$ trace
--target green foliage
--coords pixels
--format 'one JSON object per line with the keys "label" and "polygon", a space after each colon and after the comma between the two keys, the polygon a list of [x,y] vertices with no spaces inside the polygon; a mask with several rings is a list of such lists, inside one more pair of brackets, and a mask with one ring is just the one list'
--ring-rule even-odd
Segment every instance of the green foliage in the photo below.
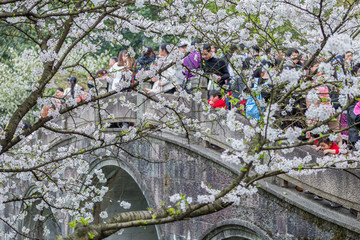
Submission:
{"label": "green foliage", "polygon": [[[11,48],[7,50],[8,59],[0,62],[0,69],[1,73],[0,78],[0,110],[1,120],[7,121],[20,104],[23,102],[37,84],[42,72],[42,63],[39,58],[39,49],[33,48],[25,49],[21,51]],[[80,86],[86,86],[88,73],[84,68],[76,68],[70,68],[65,71],[59,72],[54,78],[53,85],[45,89],[44,96],[50,97],[54,95],[57,87],[67,88],[66,79],[70,76],[74,76],[78,78]],[[109,53],[105,51],[97,55],[85,55],[80,64],[84,66],[91,72],[95,72],[98,70],[108,67],[109,57]],[[65,61],[64,65],[73,65],[78,59],[75,57],[84,54],[81,50],[77,50],[76,54],[70,54],[68,58]],[[39,106],[33,109],[31,113],[27,116],[25,120],[31,122],[37,117],[33,114],[43,106]]]}
{"label": "green foliage", "polygon": [[174,215],[176,212],[174,208],[170,208],[168,210],[167,208],[167,212],[171,215]]}
{"label": "green foliage", "polygon": [[[105,41],[101,46],[101,48],[98,52],[98,54],[107,51],[108,53],[107,57],[109,58],[115,56],[116,58],[121,50],[125,50],[131,47],[135,50],[136,54],[135,58],[141,57],[141,48],[145,46],[151,46],[156,52],[160,44],[154,42],[153,37],[146,37],[143,30],[138,32],[139,33],[134,33],[129,30],[123,29],[120,33],[114,26],[116,25],[112,22],[107,20],[106,24],[109,28],[113,30],[114,34],[123,36],[123,39],[127,39],[130,43],[129,46],[121,45],[115,42],[109,42]],[[150,5],[151,6],[146,6],[142,8],[137,8],[134,6],[129,6],[128,11],[129,13],[136,10],[137,14],[143,16],[147,19],[154,20],[159,20],[158,13],[161,11],[161,7]],[[167,42],[171,44],[175,44],[179,41],[177,36],[163,36],[163,42]]]}
{"label": "green foliage", "polygon": [[78,222],[83,224],[85,226],[89,224],[90,218],[86,219],[85,219],[82,217],[80,217],[80,220]]}
{"label": "green foliage", "polygon": [[9,49],[8,51],[10,58],[9,60],[0,63],[0,69],[1,73],[0,78],[0,111],[2,120],[8,120],[12,114],[14,110],[16,110],[18,105],[22,103],[26,96],[32,91],[32,87],[35,87],[41,73],[41,69],[42,65],[38,57],[38,53],[36,49],[32,48],[24,51],[22,53],[17,51],[14,49]]}
{"label": "green foliage", "polygon": [[298,171],[301,172],[301,171],[304,166],[302,163],[298,168]]}
{"label": "green foliage", "polygon": [[216,2],[209,1],[209,2],[204,6],[212,12],[212,13],[216,13],[219,9],[219,8]]}
{"label": "green foliage", "polygon": [[71,228],[75,228],[77,226],[77,222],[78,221],[74,220],[73,221],[68,223],[68,224]]}
{"label": "green foliage", "polygon": [[94,239],[95,235],[89,232],[88,233],[89,239]]}
{"label": "green foliage", "polygon": [[8,26],[0,26],[0,62],[5,62],[11,60],[13,56],[12,51],[21,52],[22,52],[26,49],[30,48],[35,47],[34,43],[25,39],[23,35]]}

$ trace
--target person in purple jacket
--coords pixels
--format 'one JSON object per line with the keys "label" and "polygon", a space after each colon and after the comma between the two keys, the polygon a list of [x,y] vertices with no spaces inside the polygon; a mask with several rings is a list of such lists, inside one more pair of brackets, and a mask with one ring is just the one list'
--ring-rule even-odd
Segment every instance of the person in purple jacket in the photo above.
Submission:
{"label": "person in purple jacket", "polygon": [[[191,84],[188,83],[191,83],[191,79],[196,76],[195,75],[193,72],[199,69],[200,69],[201,61],[201,54],[199,53],[200,52],[194,51],[184,58],[183,63],[185,69],[187,69],[183,72],[185,80],[184,81],[182,88],[186,90],[189,90],[187,86]],[[192,47],[198,43],[198,39],[196,39],[191,42]]]}

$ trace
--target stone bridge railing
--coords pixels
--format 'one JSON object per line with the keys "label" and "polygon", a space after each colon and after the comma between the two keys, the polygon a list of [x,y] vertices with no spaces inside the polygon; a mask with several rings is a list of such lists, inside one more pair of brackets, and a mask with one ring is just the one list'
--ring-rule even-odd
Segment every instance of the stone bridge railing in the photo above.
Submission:
{"label": "stone bridge railing", "polygon": [[[301,187],[323,198],[340,204],[347,208],[352,208],[360,213],[360,200],[359,187],[360,179],[355,176],[360,176],[360,171],[355,170],[350,173],[338,170],[326,170],[317,174],[295,177],[284,174],[277,177],[285,182],[286,186],[288,182]],[[154,109],[152,101],[146,101],[145,97],[140,95],[136,96],[131,93],[120,93],[106,100],[108,103],[106,110],[112,113],[113,118],[107,122],[131,122],[135,124],[140,124],[144,113],[157,113],[159,110]],[[226,139],[230,137],[234,137],[238,134],[226,128],[220,128],[219,125],[213,123],[203,114],[199,111],[195,111],[196,115],[192,112],[189,113],[192,117],[200,120],[205,128],[210,128],[213,134],[207,138],[207,142],[223,148],[228,147]],[[87,113],[80,117],[64,117],[58,120],[58,124],[69,129],[71,129],[94,122],[99,121],[97,110],[87,112]],[[314,160],[321,155],[309,146],[304,146],[296,149],[290,154],[299,157],[305,157],[309,152]],[[135,112],[130,110],[119,102],[113,103],[113,98],[119,98],[123,95],[129,101],[139,106],[139,110]],[[57,140],[51,135],[43,135],[42,138],[45,143],[50,144]],[[246,119],[239,114],[236,119],[247,124]],[[166,100],[178,100],[174,95],[167,95]],[[196,110],[196,104],[186,102],[187,106],[191,106],[191,108]],[[194,142],[201,143],[195,139],[192,138]]]}

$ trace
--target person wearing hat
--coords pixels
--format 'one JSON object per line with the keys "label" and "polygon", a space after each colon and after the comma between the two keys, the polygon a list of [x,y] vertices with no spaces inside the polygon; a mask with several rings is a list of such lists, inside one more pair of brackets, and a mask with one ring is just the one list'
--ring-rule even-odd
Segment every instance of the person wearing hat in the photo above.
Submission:
{"label": "person wearing hat", "polygon": [[[183,71],[183,74],[185,79],[183,83],[183,89],[187,89],[191,90],[191,79],[195,77],[196,77],[196,71],[200,69],[201,65],[201,56],[200,52],[196,51],[192,51],[190,54],[185,57],[183,61],[183,65],[185,69],[185,71]],[[199,43],[199,40],[198,39],[194,39],[191,43],[192,46],[194,46]],[[190,84],[190,88],[189,86]]]}
{"label": "person wearing hat", "polygon": [[180,51],[185,52],[186,52],[186,49],[188,44],[185,42],[180,42],[177,46]]}
{"label": "person wearing hat", "polygon": [[[183,73],[183,66],[181,63],[177,63],[175,67],[175,75],[176,81],[175,79],[176,86],[179,90],[183,88],[182,86],[183,86],[185,79],[185,77]],[[178,47],[177,51],[178,51],[177,53],[179,57],[183,57],[184,56],[186,52],[187,44],[186,42],[181,42],[176,46]]]}

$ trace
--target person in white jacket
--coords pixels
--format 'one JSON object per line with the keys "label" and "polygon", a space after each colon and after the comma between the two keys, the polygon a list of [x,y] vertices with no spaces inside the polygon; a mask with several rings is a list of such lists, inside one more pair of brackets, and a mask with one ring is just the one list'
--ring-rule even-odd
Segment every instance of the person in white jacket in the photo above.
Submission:
{"label": "person in white jacket", "polygon": [[[165,93],[170,94],[174,93],[176,90],[175,76],[176,74],[175,66],[173,65],[160,73],[159,75],[160,75],[159,79],[153,78],[151,79],[154,83],[152,89],[145,88],[145,91],[149,94]],[[169,52],[170,44],[166,43],[164,43],[160,45],[159,50],[159,58],[156,63],[157,63],[158,69],[160,70],[167,67],[171,63],[168,58]]]}
{"label": "person in white jacket", "polygon": [[132,66],[134,62],[133,58],[129,56],[128,52],[126,50],[122,50],[119,54],[118,63],[116,63],[112,66],[111,71],[113,78],[112,84],[110,90],[116,90],[120,88],[121,89],[123,85],[122,81],[125,81],[126,79],[125,75],[131,76],[132,72],[129,70]]}

